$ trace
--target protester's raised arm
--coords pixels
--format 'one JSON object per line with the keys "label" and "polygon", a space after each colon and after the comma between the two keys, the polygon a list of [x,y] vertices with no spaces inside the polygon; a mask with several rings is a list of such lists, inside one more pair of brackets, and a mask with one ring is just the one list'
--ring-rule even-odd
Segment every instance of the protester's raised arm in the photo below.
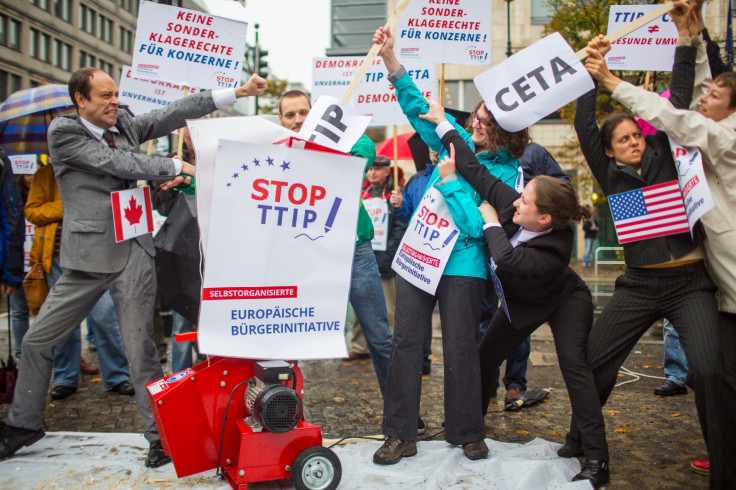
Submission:
{"label": "protester's raised arm", "polygon": [[240,98],[248,96],[257,96],[264,92],[268,85],[267,80],[254,73],[246,83],[236,88],[235,89],[235,94],[237,98]]}
{"label": "protester's raised arm", "polygon": [[599,83],[612,92],[622,80],[611,73],[607,66],[605,59],[599,50],[593,48],[589,45],[586,49],[588,56],[585,66],[590,74],[599,81]]}
{"label": "protester's raised arm", "polygon": [[379,51],[379,54],[382,58],[389,74],[395,73],[401,66],[396,56],[394,49],[395,43],[395,39],[392,34],[390,28],[381,26],[375,32],[373,38],[373,44],[384,44]]}

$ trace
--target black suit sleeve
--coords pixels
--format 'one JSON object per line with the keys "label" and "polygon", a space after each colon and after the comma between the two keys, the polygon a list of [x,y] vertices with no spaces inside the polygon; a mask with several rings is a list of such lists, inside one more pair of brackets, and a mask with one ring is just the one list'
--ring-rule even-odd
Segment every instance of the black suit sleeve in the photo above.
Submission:
{"label": "black suit sleeve", "polygon": [[[491,256],[499,269],[513,273],[534,274],[541,276],[554,273],[567,266],[568,261],[563,258],[560,251],[570,247],[556,246],[527,246],[523,244],[513,248],[508,238],[500,227],[489,227],[484,232]],[[549,241],[558,239],[562,240],[565,236],[553,230],[551,235],[533,239],[532,241],[540,240]],[[570,231],[570,243],[573,235]]]}
{"label": "black suit sleeve", "polygon": [[669,100],[675,108],[681,109],[685,109],[689,108],[693,93],[694,87],[696,47],[692,46],[679,46],[676,48],[670,87],[670,95]]}
{"label": "black suit sleeve", "polygon": [[507,224],[514,228],[513,232],[517,227],[511,221],[514,211],[513,202],[520,196],[516,191],[492,175],[487,168],[480,164],[471,149],[456,130],[452,130],[443,135],[442,142],[449,152],[450,144],[454,145],[456,157],[455,161],[457,170],[498,212],[500,221],[508,233]]}
{"label": "black suit sleeve", "polygon": [[723,62],[718,44],[711,40],[707,29],[702,30],[703,37],[706,43],[706,50],[708,57],[709,65],[711,73],[711,77],[714,79],[719,75],[723,73],[733,71],[730,67]]}
{"label": "black suit sleeve", "polygon": [[603,146],[599,128],[596,119],[596,108],[597,90],[598,84],[594,80],[595,88],[578,98],[576,108],[574,119],[574,127],[578,137],[581,151],[593,175],[606,194],[610,193],[608,189],[604,187],[607,181],[606,174],[610,159],[606,154]]}

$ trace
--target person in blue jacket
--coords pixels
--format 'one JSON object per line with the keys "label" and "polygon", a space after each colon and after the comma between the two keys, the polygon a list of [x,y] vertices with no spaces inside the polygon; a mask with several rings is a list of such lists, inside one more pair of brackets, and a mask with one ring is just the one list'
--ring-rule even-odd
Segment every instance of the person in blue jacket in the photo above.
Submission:
{"label": "person in blue jacket", "polygon": [[[482,216],[476,211],[483,198],[461,177],[445,184],[436,169],[429,178],[428,190],[433,187],[441,193],[451,213],[459,234],[434,295],[424,292],[399,276],[397,280],[395,331],[388,371],[382,430],[387,437],[385,443],[372,457],[375,464],[395,464],[403,457],[415,455],[421,388],[422,350],[434,306],[439,303],[443,339],[445,390],[445,437],[448,443],[462,446],[466,457],[473,460],[485,458],[488,453],[482,414],[476,409],[480,404],[480,370],[476,339],[480,313],[480,304],[484,293],[486,277],[486,256]],[[481,102],[474,112],[467,130],[455,124],[456,128],[484,166],[496,177],[513,187],[520,176],[518,161],[529,141],[527,130],[509,134],[500,128]],[[406,71],[399,63],[394,52],[394,39],[388,29],[378,28],[373,39],[374,44],[384,44],[379,52],[384,62],[402,110],[429,148],[438,152],[441,160],[448,154],[435,130],[436,125],[419,117],[428,111],[428,104]]]}
{"label": "person in blue jacket", "polygon": [[16,289],[21,287],[24,274],[24,253],[23,244],[25,236],[25,221],[23,217],[22,202],[17,184],[13,174],[11,162],[4,151],[0,147],[0,197],[1,201],[0,212],[0,295],[13,295]]}

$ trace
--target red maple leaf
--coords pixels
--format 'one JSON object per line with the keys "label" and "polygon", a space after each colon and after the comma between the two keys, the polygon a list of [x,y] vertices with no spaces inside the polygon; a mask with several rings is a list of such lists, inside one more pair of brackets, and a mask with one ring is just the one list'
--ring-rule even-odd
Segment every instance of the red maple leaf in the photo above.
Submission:
{"label": "red maple leaf", "polygon": [[143,210],[141,204],[140,206],[132,195],[126,208],[124,208],[124,216],[131,226],[132,225],[140,223],[140,219],[143,213]]}

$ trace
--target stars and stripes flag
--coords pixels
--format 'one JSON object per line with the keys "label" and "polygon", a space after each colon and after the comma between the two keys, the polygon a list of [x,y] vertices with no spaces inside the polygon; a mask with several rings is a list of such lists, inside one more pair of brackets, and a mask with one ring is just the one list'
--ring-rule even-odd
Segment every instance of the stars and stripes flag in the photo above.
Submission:
{"label": "stars and stripes flag", "polygon": [[609,196],[608,199],[612,214],[619,243],[623,243],[690,231],[682,197],[677,180]]}

